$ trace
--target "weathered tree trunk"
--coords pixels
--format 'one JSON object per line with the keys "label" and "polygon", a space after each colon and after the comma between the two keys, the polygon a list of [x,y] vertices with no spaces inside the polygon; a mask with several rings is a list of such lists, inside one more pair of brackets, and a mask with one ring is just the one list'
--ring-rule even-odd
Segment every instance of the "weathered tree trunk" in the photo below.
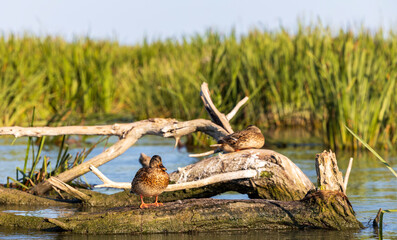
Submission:
{"label": "weathered tree trunk", "polygon": [[324,151],[321,153],[316,155],[316,159],[315,164],[317,175],[317,181],[318,187],[322,190],[337,190],[345,193],[345,188],[343,179],[342,174],[339,170],[335,154],[331,151]]}
{"label": "weathered tree trunk", "polygon": [[20,229],[57,230],[69,231],[74,233],[95,234],[128,233],[136,233],[191,232],[260,229],[312,228],[339,229],[358,229],[364,227],[356,218],[349,202],[344,194],[337,191],[320,191],[311,194],[299,201],[278,201],[257,199],[253,200],[233,200],[199,199],[186,200],[169,203],[165,203],[163,207],[142,210],[137,207],[116,209],[105,212],[89,214],[81,214],[70,217],[51,219],[17,216],[0,212],[0,226],[9,227],[16,227]]}

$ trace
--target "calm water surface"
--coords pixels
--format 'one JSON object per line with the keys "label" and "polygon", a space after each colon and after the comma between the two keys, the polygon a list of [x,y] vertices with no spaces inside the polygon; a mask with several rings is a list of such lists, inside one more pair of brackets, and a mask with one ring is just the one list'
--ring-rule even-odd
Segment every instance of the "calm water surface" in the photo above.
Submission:
{"label": "calm water surface", "polygon": [[[209,239],[229,240],[238,239],[367,239],[377,239],[376,233],[370,226],[379,208],[386,209],[397,209],[397,179],[377,160],[370,154],[363,152],[354,156],[347,152],[336,152],[339,166],[343,173],[346,168],[350,157],[354,157],[354,162],[348,185],[347,194],[352,204],[358,218],[367,228],[362,230],[352,231],[299,230],[287,231],[261,231],[181,234],[118,235],[92,236],[58,233],[47,233],[31,231],[17,231],[0,228],[0,239],[149,239],[163,240],[173,239],[182,240]],[[173,140],[156,137],[146,137],[140,140],[135,145],[122,155],[99,168],[106,176],[115,181],[130,182],[140,166],[138,159],[141,152],[150,155],[158,154],[162,156],[164,164],[170,173],[179,167],[194,163],[198,159],[190,158],[184,148],[180,150],[173,149]],[[18,166],[22,168],[26,146],[26,139],[20,138],[12,145],[13,138],[1,137],[0,142],[0,182],[5,183],[8,176],[15,177],[15,168]],[[304,173],[315,183],[316,175],[314,164],[315,154],[325,150],[320,146],[310,147],[294,147],[278,149],[273,149],[288,157],[301,168]],[[60,207],[45,208],[41,207],[35,208],[0,206],[0,211],[10,212],[18,215],[53,217],[72,215],[77,209]],[[384,214],[384,239],[397,239],[397,213]],[[226,193],[215,197],[221,199],[247,199],[247,196],[236,193]],[[101,184],[100,180],[93,173],[87,173],[83,179],[92,184]],[[397,165],[397,154],[388,155],[382,152],[383,157],[396,169]],[[52,161],[57,158],[57,148],[49,148],[41,155],[48,155]],[[103,145],[96,148],[89,156],[91,157],[102,152],[105,146]],[[99,189],[98,191],[110,194],[119,191],[112,189]],[[71,153],[77,153],[81,148],[71,145]],[[115,142],[118,138],[111,138],[108,145]]]}

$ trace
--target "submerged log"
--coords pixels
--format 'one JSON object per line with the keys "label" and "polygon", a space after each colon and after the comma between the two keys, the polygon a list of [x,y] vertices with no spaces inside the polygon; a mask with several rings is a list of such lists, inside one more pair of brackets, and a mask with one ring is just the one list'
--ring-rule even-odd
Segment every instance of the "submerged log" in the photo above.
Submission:
{"label": "submerged log", "polygon": [[5,227],[44,230],[50,231],[58,230],[69,231],[73,233],[96,234],[129,233],[135,234],[139,233],[190,232],[237,230],[262,229],[316,228],[331,229],[358,229],[364,227],[355,217],[351,205],[344,194],[336,191],[319,191],[309,194],[300,201],[279,201],[258,199],[252,200],[229,200],[207,199],[195,199],[166,203],[161,207],[142,210],[137,207],[129,207],[112,209],[105,212],[80,214],[73,216],[54,219],[49,219],[34,217],[17,216],[5,213],[0,213],[0,225]]}

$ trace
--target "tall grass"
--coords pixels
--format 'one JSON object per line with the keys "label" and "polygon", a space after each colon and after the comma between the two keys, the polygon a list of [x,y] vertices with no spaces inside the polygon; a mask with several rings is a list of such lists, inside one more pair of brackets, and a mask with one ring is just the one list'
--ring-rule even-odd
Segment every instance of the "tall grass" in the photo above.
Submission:
{"label": "tall grass", "polygon": [[358,148],[357,142],[342,125],[346,123],[368,143],[379,148],[392,148],[397,142],[396,128],[397,120],[397,96],[394,92],[397,75],[397,39],[394,32],[385,37],[382,31],[372,34],[365,30],[355,35],[350,32],[331,33],[329,29],[319,26],[303,27],[293,35],[281,29],[275,32],[253,30],[245,36],[238,37],[233,33],[225,35],[209,31],[205,34],[192,36],[179,41],[171,40],[149,42],[145,41],[134,46],[121,46],[117,42],[96,41],[86,38],[71,42],[55,37],[15,36],[0,37],[0,98],[4,102],[0,106],[0,125],[25,124],[27,110],[36,105],[37,120],[36,125],[57,122],[70,124],[94,117],[97,121],[110,115],[125,116],[136,119],[143,119],[151,117],[173,117],[185,120],[207,116],[198,95],[200,84],[204,81],[208,82],[215,105],[225,112],[231,110],[235,103],[247,95],[251,96],[248,105],[233,119],[236,129],[253,123],[265,128],[280,128],[297,125],[322,132],[324,143],[333,148]]}

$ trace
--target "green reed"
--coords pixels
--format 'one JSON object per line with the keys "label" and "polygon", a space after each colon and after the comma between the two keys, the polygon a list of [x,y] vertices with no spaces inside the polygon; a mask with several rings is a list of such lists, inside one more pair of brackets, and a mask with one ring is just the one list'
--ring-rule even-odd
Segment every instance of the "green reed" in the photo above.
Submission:
{"label": "green reed", "polygon": [[[65,142],[66,136],[64,135],[62,139],[58,154],[56,161],[51,162],[50,158],[41,154],[44,146],[46,137],[45,136],[38,138],[37,152],[35,152],[35,145],[32,137],[29,137],[24,163],[23,169],[16,167],[16,177],[15,179],[9,176],[7,178],[7,187],[11,187],[10,183],[13,182],[16,187],[27,190],[52,176],[55,176],[80,164],[81,164],[98,144],[108,139],[110,137],[103,137],[95,143],[88,149],[84,148],[74,156],[69,153],[69,147]],[[32,166],[28,169],[27,167],[30,156]],[[55,162],[55,165],[50,165]],[[32,150],[30,154],[30,149]]]}
{"label": "green reed", "polygon": [[137,120],[152,117],[172,117],[184,120],[207,117],[198,93],[202,81],[208,82],[214,103],[223,112],[227,112],[246,95],[250,96],[249,102],[232,121],[236,129],[255,123],[264,129],[299,126],[322,133],[324,143],[332,148],[358,148],[357,143],[344,127],[345,123],[372,145],[381,148],[391,149],[397,142],[396,126],[397,122],[397,96],[394,92],[397,75],[397,39],[392,31],[386,38],[384,32],[370,33],[364,29],[358,34],[342,31],[333,35],[330,30],[319,25],[308,27],[300,27],[296,34],[290,34],[282,29],[273,32],[253,30],[245,36],[237,37],[235,33],[221,34],[212,31],[179,40],[147,41],[131,46],[122,46],[114,41],[94,41],[88,38],[67,42],[58,37],[10,36],[0,38],[0,97],[3,103],[0,107],[0,125],[7,126],[26,123],[26,112],[36,105],[38,124],[74,124],[93,117],[97,121],[113,115],[132,117]]}
{"label": "green reed", "polygon": [[[397,174],[394,170],[385,159],[382,158],[371,146],[355,133],[349,128],[345,125],[345,127],[348,131],[351,135],[352,134],[355,139],[366,148],[373,154],[377,157],[379,161],[383,163],[391,172],[397,179]],[[393,209],[385,210],[380,209],[379,220],[379,227],[378,231],[379,239],[383,239],[383,217],[384,213],[397,213],[397,209]]]}

